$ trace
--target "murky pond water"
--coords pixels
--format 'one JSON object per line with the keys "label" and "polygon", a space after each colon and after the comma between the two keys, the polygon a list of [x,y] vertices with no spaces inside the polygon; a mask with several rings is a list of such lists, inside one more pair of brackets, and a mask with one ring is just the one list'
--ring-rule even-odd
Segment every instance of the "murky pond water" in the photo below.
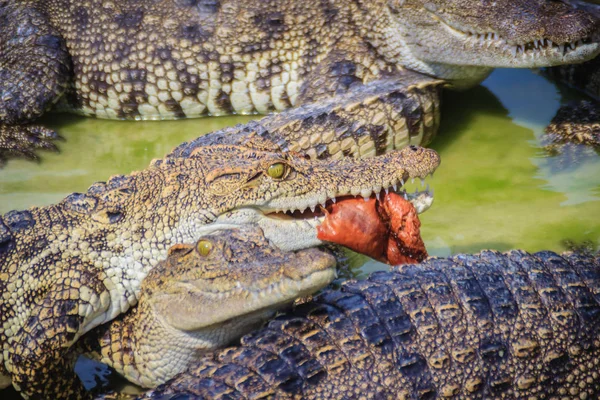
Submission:
{"label": "murky pond water", "polygon": [[[480,87],[461,93],[446,93],[444,98],[442,128],[432,147],[442,155],[442,164],[433,178],[428,180],[435,191],[435,205],[422,216],[422,233],[430,254],[444,256],[461,252],[473,252],[488,248],[503,250],[519,247],[529,251],[545,249],[561,251],[566,248],[565,240],[577,243],[589,242],[596,248],[600,246],[600,157],[592,152],[574,161],[565,156],[548,156],[540,146],[538,139],[560,105],[580,95],[558,86],[528,70],[498,70]],[[248,121],[250,117],[212,118],[170,122],[113,122],[62,115],[53,115],[44,122],[57,129],[67,140],[60,144],[62,155],[45,154],[40,164],[12,160],[0,173],[0,214],[10,210],[51,204],[76,191],[85,191],[90,184],[120,173],[124,174],[146,167],[151,159],[164,156],[170,149],[182,142],[225,126]],[[361,256],[351,256],[354,273],[358,275],[387,267]]]}

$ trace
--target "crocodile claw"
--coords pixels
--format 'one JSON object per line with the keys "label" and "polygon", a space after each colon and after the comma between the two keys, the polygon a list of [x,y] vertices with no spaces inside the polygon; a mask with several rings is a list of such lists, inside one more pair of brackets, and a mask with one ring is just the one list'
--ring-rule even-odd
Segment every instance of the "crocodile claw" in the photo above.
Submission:
{"label": "crocodile claw", "polygon": [[39,157],[36,153],[36,150],[46,150],[58,152],[59,150],[54,141],[64,139],[53,130],[40,125],[8,125],[0,124],[0,168],[4,165],[9,158],[25,158],[30,160],[39,161]]}

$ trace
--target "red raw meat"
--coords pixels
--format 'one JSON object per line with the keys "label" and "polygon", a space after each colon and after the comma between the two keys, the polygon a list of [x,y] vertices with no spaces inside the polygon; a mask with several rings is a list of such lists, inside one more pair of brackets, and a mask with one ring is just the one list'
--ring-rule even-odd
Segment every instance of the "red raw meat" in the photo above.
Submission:
{"label": "red raw meat", "polygon": [[319,239],[339,244],[383,262],[391,264],[418,263],[427,257],[425,246],[420,234],[420,222],[414,206],[400,195],[393,193],[388,193],[380,201],[372,198],[366,201],[361,198],[349,198],[341,199],[327,207],[325,220],[317,229]]}

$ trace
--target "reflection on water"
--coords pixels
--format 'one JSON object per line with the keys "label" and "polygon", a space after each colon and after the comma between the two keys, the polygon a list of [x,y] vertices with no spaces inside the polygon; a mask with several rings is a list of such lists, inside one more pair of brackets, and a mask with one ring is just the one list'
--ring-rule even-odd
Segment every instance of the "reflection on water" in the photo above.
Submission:
{"label": "reflection on water", "polygon": [[[532,251],[543,249],[563,250],[565,238],[577,243],[587,240],[600,245],[600,161],[595,152],[579,158],[577,164],[564,166],[565,161],[559,156],[550,158],[539,145],[538,138],[561,104],[579,95],[567,89],[558,87],[535,73],[525,70],[498,70],[481,86],[465,92],[445,93],[441,131],[433,146],[442,156],[442,165],[430,182],[434,188],[436,199],[433,208],[422,216],[423,235],[431,254],[444,256],[460,252],[473,252],[485,248],[504,250],[517,247]],[[104,180],[114,174],[124,174],[144,168],[154,158],[161,157],[178,144],[222,127],[248,121],[253,117],[226,117],[164,122],[125,122],[98,120],[66,115],[52,115],[44,122],[57,129],[67,140],[60,144],[62,155],[46,153],[40,165],[24,161],[11,161],[0,173],[0,212],[50,204],[75,191],[85,191],[93,182]],[[366,263],[366,258],[352,256],[352,264],[358,266]],[[383,266],[374,262],[367,262],[362,272]]]}
{"label": "reflection on water", "polygon": [[[600,158],[594,153],[589,153],[574,165],[565,165],[564,157],[550,157],[540,148],[538,139],[560,105],[578,95],[567,89],[558,87],[532,72],[524,70],[498,70],[480,87],[461,93],[445,93],[442,128],[433,146],[442,156],[442,165],[429,182],[434,187],[436,199],[433,207],[422,216],[422,233],[431,255],[446,256],[460,252],[475,252],[485,248],[504,250],[517,247],[532,251],[547,249],[563,251],[566,239],[578,244],[588,240],[597,248],[600,244]],[[63,154],[44,154],[43,162],[36,164],[23,161],[11,161],[5,169],[0,170],[0,212],[50,204],[75,191],[85,191],[93,182],[104,180],[114,174],[126,174],[144,168],[154,158],[161,157],[178,144],[222,127],[248,121],[252,117],[227,117],[168,122],[114,122],[55,114],[44,122],[57,129],[67,140],[60,145]],[[349,254],[350,275],[363,275],[372,270],[388,267],[355,254]]]}

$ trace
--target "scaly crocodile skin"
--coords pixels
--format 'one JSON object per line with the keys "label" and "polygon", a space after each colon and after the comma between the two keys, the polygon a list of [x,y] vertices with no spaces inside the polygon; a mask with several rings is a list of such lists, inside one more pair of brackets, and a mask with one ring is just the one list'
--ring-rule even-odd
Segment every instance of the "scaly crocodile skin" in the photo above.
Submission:
{"label": "scaly crocodile skin", "polygon": [[229,344],[234,340],[260,326],[278,310],[291,304],[296,298],[309,295],[325,286],[335,278],[335,258],[330,254],[313,248],[296,252],[283,252],[268,242],[259,228],[248,226],[242,228],[219,231],[203,237],[194,245],[177,245],[169,250],[169,257],[154,268],[143,281],[138,304],[135,308],[123,316],[88,333],[81,341],[86,351],[94,351],[98,360],[114,368],[132,382],[145,387],[154,387],[183,371],[203,353]]}
{"label": "scaly crocodile skin", "polygon": [[187,143],[183,143],[171,152],[167,157],[186,157],[197,147],[218,144],[244,144],[255,136],[275,143],[284,151],[300,151],[315,159],[338,159],[349,156],[356,158],[367,158],[412,144],[428,144],[433,138],[440,123],[440,92],[444,81],[427,78],[413,72],[406,72],[391,80],[374,81],[352,89],[346,95],[340,95],[314,103],[310,103],[279,114],[270,115],[260,120],[214,132]]}
{"label": "scaly crocodile skin", "polygon": [[599,257],[542,252],[531,255],[518,250],[504,253],[485,251],[477,255],[459,255],[446,259],[432,258],[421,264],[394,267],[391,272],[375,272],[363,281],[348,281],[338,290],[327,290],[310,302],[272,321],[264,328],[242,338],[241,345],[220,351],[203,359],[188,371],[144,395],[142,399],[237,399],[262,398],[345,399],[596,399],[600,394],[600,261]]}
{"label": "scaly crocodile skin", "polygon": [[[272,218],[267,213],[310,208],[342,195],[369,195],[395,185],[400,186],[411,177],[424,177],[433,172],[439,163],[439,157],[434,151],[412,146],[367,160],[311,160],[298,153],[281,153],[272,142],[268,149],[245,146],[219,145],[196,148],[189,157],[158,160],[145,170],[126,176],[115,176],[106,183],[96,183],[85,193],[74,193],[56,205],[6,213],[0,219],[0,341],[4,352],[0,356],[0,375],[5,386],[10,375],[13,385],[27,396],[41,398],[79,396],[81,389],[65,357],[69,347],[84,333],[124,312],[137,302],[141,282],[151,268],[165,258],[168,247],[178,243],[190,243],[220,226],[233,227],[252,222],[260,225],[268,239],[285,251],[317,245],[316,228],[320,221]],[[276,177],[269,176],[269,168],[275,165],[284,174]]]}

